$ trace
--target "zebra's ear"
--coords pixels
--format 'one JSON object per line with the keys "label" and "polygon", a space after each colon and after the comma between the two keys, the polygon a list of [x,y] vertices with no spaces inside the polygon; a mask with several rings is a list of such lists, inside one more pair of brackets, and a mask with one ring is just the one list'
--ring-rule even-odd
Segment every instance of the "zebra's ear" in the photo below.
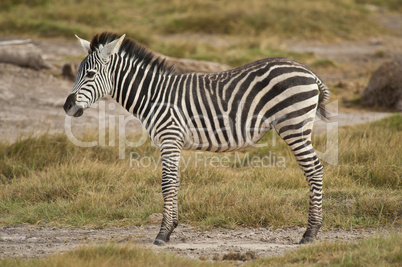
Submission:
{"label": "zebra's ear", "polygon": [[85,52],[89,54],[91,51],[90,46],[90,42],[86,40],[82,39],[76,35],[75,36],[79,41]]}
{"label": "zebra's ear", "polygon": [[117,39],[103,47],[100,52],[100,57],[106,62],[108,62],[110,56],[118,52],[121,45],[125,37],[125,34],[124,34],[118,39]]}

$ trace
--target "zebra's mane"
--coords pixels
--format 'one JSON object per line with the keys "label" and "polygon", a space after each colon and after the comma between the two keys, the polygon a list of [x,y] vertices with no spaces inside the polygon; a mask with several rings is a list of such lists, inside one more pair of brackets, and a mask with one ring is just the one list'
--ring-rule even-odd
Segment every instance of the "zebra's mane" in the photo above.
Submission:
{"label": "zebra's mane", "polygon": [[[126,56],[138,58],[141,61],[147,65],[151,65],[151,68],[156,68],[158,72],[165,74],[171,74],[175,72],[174,67],[168,64],[165,59],[158,55],[153,52],[144,46],[129,38],[125,38],[120,46],[119,53],[124,52]],[[103,32],[103,33],[95,35],[92,40],[90,45],[91,53],[95,52],[109,43],[121,37],[114,33]]]}

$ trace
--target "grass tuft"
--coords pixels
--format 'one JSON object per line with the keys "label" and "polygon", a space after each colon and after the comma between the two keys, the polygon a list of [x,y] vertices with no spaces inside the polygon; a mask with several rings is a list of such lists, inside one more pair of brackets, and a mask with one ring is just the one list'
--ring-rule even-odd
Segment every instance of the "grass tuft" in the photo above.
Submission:
{"label": "grass tuft", "polygon": [[338,242],[334,243],[327,243],[323,242],[316,244],[306,246],[294,251],[286,253],[284,256],[257,260],[245,265],[248,266],[399,266],[402,261],[402,233],[395,233],[390,235],[381,237],[373,237],[351,243]]}
{"label": "grass tuft", "polygon": [[42,266],[47,267],[58,266],[62,267],[83,266],[93,267],[104,266],[131,266],[135,267],[152,266],[170,266],[174,267],[195,266],[228,266],[225,264],[199,261],[181,258],[177,256],[165,253],[159,253],[146,249],[131,245],[103,244],[104,245],[92,246],[85,246],[66,253],[53,255],[43,259],[32,259],[28,260],[18,259],[10,259],[0,260],[1,266]]}

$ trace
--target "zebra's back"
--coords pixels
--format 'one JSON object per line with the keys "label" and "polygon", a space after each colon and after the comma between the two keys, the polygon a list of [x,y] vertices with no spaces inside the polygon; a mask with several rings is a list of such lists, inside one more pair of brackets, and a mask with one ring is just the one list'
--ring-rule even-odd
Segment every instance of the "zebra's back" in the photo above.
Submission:
{"label": "zebra's back", "polygon": [[317,84],[318,77],[303,64],[283,58],[270,58],[257,61],[232,70],[219,73],[207,74],[190,74],[181,76],[180,81],[176,81],[176,94],[172,94],[171,102],[178,107],[175,116],[181,120],[181,129],[185,128],[184,138],[185,136],[184,148],[211,151],[231,151],[243,148],[260,140],[268,131],[274,127],[279,131],[285,126],[302,124],[307,121],[313,120],[318,103],[319,88]]}

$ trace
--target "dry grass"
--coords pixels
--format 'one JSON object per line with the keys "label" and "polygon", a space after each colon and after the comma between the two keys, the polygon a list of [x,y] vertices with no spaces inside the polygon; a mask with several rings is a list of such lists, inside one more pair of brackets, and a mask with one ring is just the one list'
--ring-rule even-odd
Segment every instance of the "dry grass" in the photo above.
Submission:
{"label": "dry grass", "polygon": [[157,253],[150,250],[131,245],[103,244],[105,245],[82,247],[73,251],[62,254],[58,254],[42,259],[34,259],[28,260],[16,259],[0,260],[0,266],[9,266],[54,267],[52,266],[66,267],[81,266],[92,267],[123,266],[137,267],[150,266],[170,266],[174,267],[195,266],[229,266],[221,263],[203,262],[181,258],[176,256],[163,253]]}
{"label": "dry grass", "polygon": [[[282,56],[312,64],[316,60],[312,55],[289,53],[278,48],[278,40],[291,39],[295,41],[304,40],[319,40],[328,42],[373,37],[390,33],[371,18],[371,12],[364,4],[368,2],[394,10],[394,1],[357,1],[352,0],[332,1],[328,0],[318,1],[308,0],[272,1],[253,0],[249,1],[233,0],[215,1],[210,0],[182,1],[178,0],[168,1],[152,1],[148,0],[134,1],[125,0],[105,1],[101,0],[87,1],[66,0],[61,2],[53,0],[17,1],[4,0],[0,2],[0,35],[21,35],[31,37],[59,37],[73,39],[75,34],[88,39],[98,32],[109,31],[123,33],[147,45],[158,52],[171,56],[211,60],[230,65],[234,67],[265,57]],[[214,41],[204,37],[217,36],[222,40],[231,40],[218,46]],[[178,36],[185,39],[168,42],[159,36]],[[319,66],[331,64],[328,60],[315,63]],[[187,34],[194,37],[186,39]]]}
{"label": "dry grass", "polygon": [[384,237],[369,238],[352,243],[345,243],[341,242],[333,243],[323,243],[306,246],[294,251],[286,253],[284,256],[275,258],[257,260],[246,265],[247,266],[400,266],[402,259],[402,234],[395,233]]}
{"label": "dry grass", "polygon": [[[45,223],[76,226],[89,225],[103,226],[112,225],[144,224],[151,213],[162,212],[162,197],[160,191],[161,172],[160,165],[145,167],[131,168],[128,153],[126,160],[118,160],[118,147],[83,148],[73,145],[66,137],[45,135],[38,138],[31,137],[12,144],[0,144],[1,171],[0,176],[0,203],[1,223]],[[201,226],[265,226],[286,227],[303,225],[307,222],[308,189],[301,171],[286,145],[278,138],[277,145],[264,148],[250,148],[239,154],[219,154],[192,152],[185,152],[185,160],[192,158],[192,164],[182,166],[181,185],[179,192],[180,221]],[[400,148],[402,116],[397,115],[376,123],[341,129],[339,136],[339,166],[326,165],[324,191],[324,228],[346,228],[400,225],[402,208]],[[158,149],[147,144],[127,152],[136,152],[143,158],[157,161],[159,157]],[[260,158],[271,154],[271,164],[275,154],[277,162],[265,168],[254,168],[250,166],[252,157]],[[318,150],[324,150],[325,137],[318,137],[314,142]],[[215,167],[221,158],[230,162],[219,169]],[[243,157],[248,157],[250,165],[242,166],[238,163],[247,163]],[[271,134],[264,141],[272,140]],[[282,160],[285,166],[277,165]]]}
{"label": "dry grass", "polygon": [[[393,33],[379,24],[375,17],[377,13],[368,4],[373,4],[390,12],[400,9],[397,0],[378,1],[370,0],[315,1],[311,0],[269,1],[256,0],[248,1],[233,0],[215,1],[210,0],[182,1],[178,0],[168,1],[153,1],[147,0],[133,1],[127,0],[105,1],[100,0],[86,1],[65,0],[61,2],[53,0],[5,0],[0,2],[0,32],[3,36],[50,37],[74,39],[74,33],[90,40],[95,33],[106,31],[126,33],[128,37],[138,40],[152,49],[168,56],[213,61],[236,67],[265,57],[286,57],[307,64],[319,73],[338,72],[345,67],[332,60],[317,57],[312,53],[298,53],[286,51],[284,44],[312,41],[335,42],[341,40],[365,40]],[[354,99],[358,97],[357,93],[363,89],[367,81],[363,80],[359,85],[336,89],[336,84],[329,83],[333,93],[341,98]],[[360,71],[356,79],[362,81]],[[65,61],[78,60],[66,57]],[[353,104],[357,101],[344,103],[346,105]],[[371,70],[366,74],[368,80]]]}
{"label": "dry grass", "polygon": [[[236,66],[264,57],[285,56],[318,67],[336,67],[336,62],[316,59],[313,55],[292,53],[272,48],[269,39],[283,39],[332,41],[342,39],[357,39],[389,33],[372,20],[366,4],[372,4],[391,10],[402,10],[398,0],[284,1],[178,1],[131,1],[125,0],[105,1],[1,0],[0,5],[0,34],[8,35],[73,38],[74,33],[89,39],[94,34],[105,30],[123,33],[148,45],[159,52],[172,56],[211,60]],[[162,212],[162,197],[160,191],[161,167],[131,168],[129,160],[118,160],[118,147],[81,148],[74,145],[64,135],[23,138],[12,144],[0,142],[0,224],[26,223],[71,226],[103,226],[144,224],[151,213]],[[182,172],[179,196],[180,222],[207,227],[266,226],[285,227],[305,225],[307,221],[308,190],[302,174],[288,148],[279,140],[275,147],[246,149],[240,155],[262,157],[270,153],[284,159],[286,168],[275,166],[266,168],[234,167],[245,158],[237,158],[232,154],[201,154],[205,156],[229,157],[231,165],[225,168],[214,168],[208,160],[206,166],[190,166]],[[390,226],[401,226],[402,201],[401,186],[402,160],[400,156],[402,135],[402,116],[397,115],[376,123],[341,129],[339,136],[339,166],[326,165],[324,187],[324,229]],[[355,244],[317,244],[275,259],[256,261],[250,265],[363,265],[378,264],[396,266],[401,262],[401,234],[364,240]],[[157,266],[161,265],[190,266],[211,264],[179,259],[168,255],[155,257],[154,253],[135,247],[104,246],[83,248],[73,252],[44,259],[25,261],[20,259],[0,261],[1,266],[95,266],[124,265]],[[233,38],[229,45],[218,46],[192,40],[162,41],[155,36],[183,34],[199,36],[218,35],[222,38]],[[148,143],[130,151],[155,159],[159,158],[159,151]],[[317,137],[313,142],[320,151],[325,150],[325,137]],[[191,152],[185,152],[185,159],[197,157]],[[85,137],[89,140],[94,137],[90,134]]]}
{"label": "dry grass", "polygon": [[[20,1],[12,1],[4,0],[0,5],[2,16],[0,23],[2,33],[18,32],[28,34],[38,34],[42,36],[64,36],[71,37],[73,33],[78,33],[88,37],[99,31],[108,30],[123,32],[144,40],[153,34],[194,33],[222,34],[226,35],[298,37],[310,39],[357,38],[381,33],[381,28],[369,19],[369,10],[363,5],[368,1],[355,1],[349,0],[335,1],[303,1],[299,0],[285,1],[270,1],[252,0],[247,2],[238,0],[211,1],[199,0],[189,2],[177,0],[169,1],[151,1],[147,0],[137,1],[118,0],[111,2],[107,2],[99,0],[91,1],[80,1],[68,0],[61,2],[52,0]],[[370,1],[373,4],[394,9],[397,1]],[[19,16],[12,16],[18,12]]]}

